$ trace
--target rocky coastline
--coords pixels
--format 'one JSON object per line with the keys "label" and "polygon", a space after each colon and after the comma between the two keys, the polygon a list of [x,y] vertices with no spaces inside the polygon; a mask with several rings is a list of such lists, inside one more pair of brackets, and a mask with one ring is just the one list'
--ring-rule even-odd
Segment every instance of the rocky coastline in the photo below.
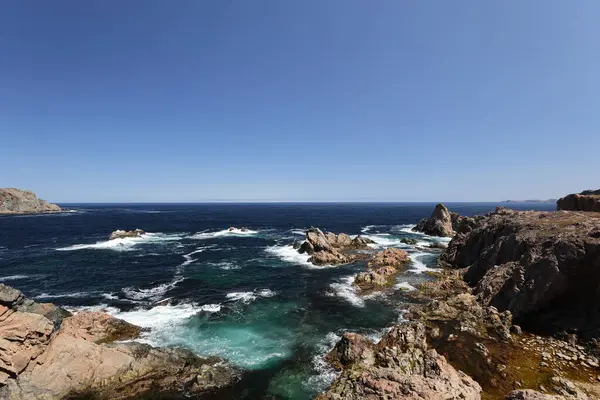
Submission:
{"label": "rocky coastline", "polygon": [[600,292],[600,213],[576,211],[541,212],[508,210],[501,207],[484,216],[453,217],[444,205],[438,205],[431,217],[419,224],[419,230],[442,235],[452,233],[453,238],[440,257],[440,269],[432,280],[405,294],[413,300],[402,316],[407,321],[395,326],[377,343],[354,333],[346,333],[326,358],[340,373],[328,391],[318,396],[319,400],[364,399],[460,399],[555,400],[600,398],[600,310],[597,306]]}
{"label": "rocky coastline", "polygon": [[61,212],[62,210],[58,205],[49,203],[44,200],[37,198],[36,194],[32,192],[13,188],[0,188],[0,215],[25,214],[52,213]]}
{"label": "rocky coastline", "polygon": [[74,314],[51,304],[41,304],[28,299],[16,289],[0,284],[0,398],[10,400],[95,399],[115,399],[164,398],[171,396],[197,397],[231,385],[239,378],[239,372],[218,358],[201,358],[186,350],[174,348],[156,348],[136,341],[142,330],[138,327],[100,312],[82,312]]}

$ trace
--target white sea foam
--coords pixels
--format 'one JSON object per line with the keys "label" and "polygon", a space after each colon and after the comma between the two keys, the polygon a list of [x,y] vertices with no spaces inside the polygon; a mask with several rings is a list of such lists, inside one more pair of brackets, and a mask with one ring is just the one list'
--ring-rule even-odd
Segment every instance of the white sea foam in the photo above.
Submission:
{"label": "white sea foam", "polygon": [[215,232],[200,232],[190,236],[187,238],[201,240],[232,236],[237,237],[244,237],[251,236],[255,235],[259,233],[259,231],[251,230],[243,230],[236,228],[231,230],[227,229]]}
{"label": "white sea foam", "polygon": [[402,290],[411,291],[416,290],[416,288],[407,282],[403,281],[405,282],[401,282],[395,285],[394,284],[394,289],[398,290]]}
{"label": "white sea foam", "polygon": [[36,296],[33,298],[40,299],[63,298],[80,298],[89,297],[95,294],[92,292],[73,292],[71,293],[54,294],[42,293]]}
{"label": "white sea foam", "polygon": [[330,296],[337,296],[343,298],[349,302],[353,305],[357,307],[364,307],[365,305],[364,299],[360,297],[357,293],[356,289],[353,285],[354,279],[357,275],[353,275],[341,278],[341,282],[330,283],[330,288],[334,291],[326,293]]}
{"label": "white sea foam", "polygon": [[204,246],[206,247],[201,247],[189,253],[182,255],[185,260],[179,267],[181,268],[193,263],[194,262],[198,260],[191,257],[194,255],[203,252],[208,249],[212,248],[214,246]]}
{"label": "white sea foam", "polygon": [[297,229],[291,229],[290,232],[297,235],[304,236],[306,235],[306,231],[305,230]]}
{"label": "white sea foam", "polygon": [[450,242],[451,238],[447,237],[440,237],[427,235],[421,232],[416,232],[411,230],[417,225],[413,224],[406,225],[399,225],[392,228],[393,231],[407,233],[413,235],[425,237],[431,241],[435,242],[446,243]]}
{"label": "white sea foam", "polygon": [[111,310],[108,310],[109,314],[126,321],[144,328],[157,329],[167,329],[183,323],[189,318],[197,314],[201,311],[212,312],[216,312],[216,305],[212,304],[206,305],[206,309],[202,309],[202,306],[197,306],[193,304],[184,303],[175,305],[161,305],[153,307],[149,309],[138,309],[124,312]]}
{"label": "white sea foam", "polygon": [[383,233],[385,234],[381,234],[361,235],[365,238],[373,240],[376,244],[372,247],[383,247],[400,246],[400,247],[404,245],[399,238],[394,237],[387,233]]}
{"label": "white sea foam", "polygon": [[230,299],[232,301],[240,301],[244,303],[249,303],[255,300],[259,297],[272,297],[276,295],[276,293],[269,289],[261,289],[259,290],[255,290],[251,292],[231,292],[226,294],[226,298]]}
{"label": "white sea foam", "polygon": [[412,262],[410,266],[409,272],[412,272],[418,274],[428,271],[435,271],[435,269],[427,267],[425,263],[420,259],[431,254],[424,252],[414,252],[416,253],[408,254]]}
{"label": "white sea foam", "polygon": [[11,275],[13,276],[0,277],[0,282],[16,280],[21,280],[30,278],[30,276],[26,275]]}
{"label": "white sea foam", "polygon": [[219,268],[223,270],[234,270],[241,269],[241,267],[231,262],[226,261],[222,261],[220,262],[212,263],[210,264],[216,266]]}
{"label": "white sea foam", "polygon": [[266,248],[266,252],[267,252],[278,257],[284,261],[296,264],[311,267],[315,266],[307,261],[311,256],[307,254],[300,254],[292,245],[280,246],[271,246]]}
{"label": "white sea foam", "polygon": [[92,244],[78,244],[61,248],[57,248],[58,251],[70,251],[86,249],[107,249],[117,251],[127,251],[132,250],[133,247],[140,244],[147,244],[182,240],[184,238],[177,234],[147,233],[138,237],[113,239],[113,240],[102,241]]}
{"label": "white sea foam", "polygon": [[361,230],[362,233],[365,234],[369,233],[370,230],[377,227],[377,225],[368,225],[364,227]]}
{"label": "white sea foam", "polygon": [[159,300],[165,293],[175,287],[179,283],[185,279],[181,276],[176,276],[171,282],[165,283],[152,288],[144,289],[137,288],[133,287],[127,287],[122,289],[122,291],[127,298],[133,300],[148,300],[155,301]]}
{"label": "white sea foam", "polygon": [[120,311],[118,308],[112,307],[106,304],[100,304],[92,306],[80,306],[74,307],[68,306],[63,308],[74,314],[81,312],[98,312],[102,311],[112,315],[119,313]]}
{"label": "white sea foam", "polygon": [[221,305],[219,304],[207,304],[202,306],[198,309],[201,311],[212,313],[219,312],[221,309]]}
{"label": "white sea foam", "polygon": [[326,337],[317,344],[317,353],[312,360],[313,367],[317,374],[309,377],[304,385],[311,390],[317,389],[318,391],[322,391],[329,387],[340,374],[325,360],[325,356],[336,344],[342,337],[334,332],[329,332]]}
{"label": "white sea foam", "polygon": [[118,300],[119,298],[118,296],[113,293],[101,293],[100,295],[106,299],[109,300]]}

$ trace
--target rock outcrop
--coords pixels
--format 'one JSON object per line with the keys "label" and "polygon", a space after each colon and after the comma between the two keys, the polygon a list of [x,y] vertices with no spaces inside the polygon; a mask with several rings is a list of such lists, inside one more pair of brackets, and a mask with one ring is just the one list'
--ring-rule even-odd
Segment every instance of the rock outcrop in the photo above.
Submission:
{"label": "rock outcrop", "polygon": [[600,309],[589,305],[600,303],[600,213],[558,211],[554,212],[520,212],[499,208],[495,212],[475,219],[475,227],[465,233],[457,233],[440,259],[453,268],[468,268],[465,275],[466,282],[474,288],[474,293],[483,304],[510,311],[518,323],[528,330],[546,334],[576,334],[582,339],[600,339]]}
{"label": "rock outcrop", "polygon": [[330,232],[325,233],[317,228],[310,228],[306,233],[306,237],[304,242],[295,246],[301,254],[305,253],[311,255],[308,261],[316,265],[333,265],[344,264],[365,258],[364,254],[357,253],[353,250],[367,249],[369,245],[375,243],[371,240],[363,237],[359,235],[353,239],[349,236],[343,233],[337,235]]}
{"label": "rock outcrop", "polygon": [[431,236],[452,237],[463,219],[458,213],[450,212],[446,206],[442,204],[437,204],[434,209],[430,217],[420,221],[412,230],[416,232],[421,232]]}
{"label": "rock outcrop", "polygon": [[123,230],[117,230],[111,233],[109,237],[109,240],[121,239],[126,238],[133,238],[140,237],[145,234],[146,234],[146,232],[140,229],[136,229],[134,230],[129,231]]}
{"label": "rock outcrop", "polygon": [[583,211],[600,212],[600,189],[598,190],[587,190],[577,194],[570,194],[556,201],[557,209],[558,210]]}
{"label": "rock outcrop", "polygon": [[356,277],[353,284],[358,287],[363,291],[367,291],[388,286],[393,283],[395,277],[410,260],[408,253],[404,250],[392,248],[388,248],[376,254],[372,260],[368,262],[366,271],[360,272]]}
{"label": "rock outcrop", "polygon": [[365,400],[388,399],[420,399],[424,400],[453,399],[476,400],[481,398],[481,386],[464,373],[453,368],[446,359],[428,346],[425,326],[419,323],[406,323],[395,326],[376,344],[357,334],[346,333],[327,357],[328,361],[337,368],[342,370],[341,374],[326,393],[317,396],[316,400]]}
{"label": "rock outcrop", "polygon": [[49,203],[44,200],[37,198],[34,192],[11,188],[0,188],[0,214],[22,214],[62,212],[60,207],[54,204]]}
{"label": "rock outcrop", "polygon": [[129,340],[137,338],[141,330],[136,326],[99,312],[83,312],[72,315],[51,305],[38,304],[26,299],[18,290],[0,284],[0,398],[10,400],[47,400],[69,398],[119,399],[134,399],[143,396],[176,395],[199,395],[218,388],[229,385],[237,379],[237,372],[217,358],[202,359],[183,349],[162,349],[135,342],[115,343],[114,340]]}

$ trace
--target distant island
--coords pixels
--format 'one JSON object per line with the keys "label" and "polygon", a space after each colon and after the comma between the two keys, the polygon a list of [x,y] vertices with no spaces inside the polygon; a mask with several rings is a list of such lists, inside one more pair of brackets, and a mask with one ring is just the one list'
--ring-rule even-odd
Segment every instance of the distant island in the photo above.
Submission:
{"label": "distant island", "polygon": [[549,199],[545,200],[537,199],[528,199],[526,200],[505,200],[501,202],[504,203],[557,203],[555,202],[559,199]]}

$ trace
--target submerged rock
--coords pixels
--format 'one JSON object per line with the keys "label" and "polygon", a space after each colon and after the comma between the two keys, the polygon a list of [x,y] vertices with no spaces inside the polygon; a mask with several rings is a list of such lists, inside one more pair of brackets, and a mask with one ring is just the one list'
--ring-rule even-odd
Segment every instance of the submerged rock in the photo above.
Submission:
{"label": "submerged rock", "polygon": [[17,290],[1,285],[0,296],[3,302],[0,306],[0,398],[12,400],[44,400],[70,398],[119,399],[134,399],[143,396],[178,395],[182,396],[199,395],[207,391],[232,384],[237,378],[238,372],[217,358],[201,358],[188,351],[180,349],[162,349],[134,342],[115,343],[116,340],[129,340],[138,338],[141,328],[100,312],[82,312],[72,316],[65,312],[61,321],[52,321],[41,313],[22,311],[21,307],[26,307],[30,310],[42,310],[49,307],[37,307]]}
{"label": "submerged rock", "polygon": [[126,238],[131,238],[140,237],[145,234],[146,234],[146,232],[140,229],[137,229],[129,231],[123,230],[117,230],[111,233],[110,237],[109,235],[109,240],[121,239]]}
{"label": "submerged rock", "polygon": [[577,194],[570,194],[558,200],[557,201],[557,210],[583,211],[600,212],[600,189],[598,190],[587,190]]}
{"label": "submerged rock", "polygon": [[20,214],[43,213],[61,212],[62,211],[60,207],[54,204],[49,203],[44,200],[37,198],[34,192],[11,188],[0,188],[0,214]]}
{"label": "submerged rock", "polygon": [[418,323],[408,323],[394,326],[376,345],[358,334],[346,334],[328,355],[326,360],[343,371],[327,392],[317,396],[316,400],[364,400],[387,399],[420,399],[424,400],[451,399],[479,400],[481,391],[479,384],[462,372],[454,369],[445,358],[427,346],[425,326]]}
{"label": "submerged rock", "polygon": [[437,204],[434,209],[430,217],[420,221],[412,230],[417,232],[421,232],[431,236],[450,237],[454,236],[455,232],[458,228],[463,218],[457,213],[450,212],[446,206],[442,204]]}

